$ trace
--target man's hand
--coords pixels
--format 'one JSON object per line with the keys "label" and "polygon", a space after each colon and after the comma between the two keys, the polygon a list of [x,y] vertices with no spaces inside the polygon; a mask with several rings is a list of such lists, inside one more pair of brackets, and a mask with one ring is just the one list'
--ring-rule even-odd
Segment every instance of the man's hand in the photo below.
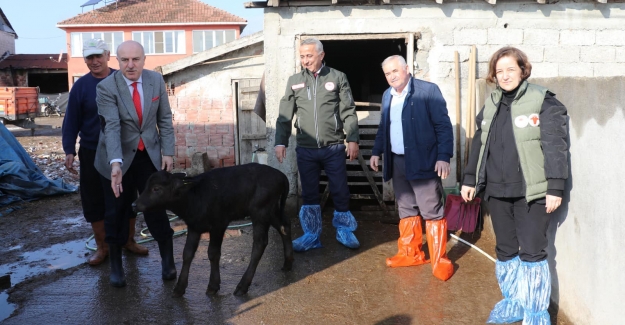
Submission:
{"label": "man's hand", "polygon": [[373,154],[370,158],[370,165],[371,169],[377,172],[378,171],[379,161],[380,157],[378,156],[373,156]]}
{"label": "man's hand", "polygon": [[170,172],[173,168],[173,157],[171,156],[163,156],[162,159],[162,164],[161,169]]}
{"label": "man's hand", "polygon": [[446,179],[450,172],[450,165],[448,162],[442,161],[437,161],[435,167],[435,171],[439,174],[437,175],[443,179]]}
{"label": "man's hand", "polygon": [[475,189],[476,188],[464,185],[463,185],[461,189],[461,195],[464,201],[467,202],[472,201],[475,196]]}
{"label": "man's hand", "polygon": [[354,142],[348,142],[347,151],[347,155],[349,156],[349,160],[352,161],[355,159],[358,159],[359,146],[358,143]]}
{"label": "man's hand", "polygon": [[122,180],[122,175],[121,164],[117,162],[113,162],[111,166],[111,186],[113,191],[116,198],[119,198],[120,194],[123,193]]}
{"label": "man's hand", "polygon": [[73,168],[74,156],[73,154],[67,154],[65,160],[65,166],[68,171],[73,174],[77,174],[77,171]]}
{"label": "man's hand", "polygon": [[546,211],[547,213],[551,213],[553,212],[561,205],[562,199],[561,197],[550,195],[546,195]]}
{"label": "man's hand", "polygon": [[278,145],[274,147],[276,158],[278,159],[279,163],[282,163],[284,158],[286,158],[286,147],[281,145]]}

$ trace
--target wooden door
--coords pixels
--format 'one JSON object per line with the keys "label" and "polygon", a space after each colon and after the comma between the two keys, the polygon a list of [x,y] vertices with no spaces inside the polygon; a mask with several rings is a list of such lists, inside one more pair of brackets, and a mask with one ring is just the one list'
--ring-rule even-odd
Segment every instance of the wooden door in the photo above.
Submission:
{"label": "wooden door", "polygon": [[254,109],[260,88],[261,80],[259,77],[254,79],[244,79],[235,81],[234,86],[236,92],[237,112],[237,149],[238,147],[237,158],[238,164],[246,164],[252,162],[252,158],[254,151],[260,148],[266,148],[267,144],[267,134],[265,121],[254,112]]}

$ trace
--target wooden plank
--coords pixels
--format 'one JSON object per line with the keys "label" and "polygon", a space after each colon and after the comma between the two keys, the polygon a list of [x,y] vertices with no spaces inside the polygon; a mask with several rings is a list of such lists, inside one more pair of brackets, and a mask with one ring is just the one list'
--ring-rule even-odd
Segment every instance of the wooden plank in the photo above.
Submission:
{"label": "wooden plank", "polygon": [[255,106],[256,100],[257,99],[245,99],[240,101],[240,109],[244,111],[253,111]]}
{"label": "wooden plank", "polygon": [[362,102],[355,102],[355,105],[358,107],[381,107],[381,103]]}
{"label": "wooden plank", "polygon": [[241,140],[259,140],[266,139],[267,137],[267,135],[263,133],[264,134],[241,134],[241,137],[240,135]]}
{"label": "wooden plank", "polygon": [[368,134],[377,134],[378,130],[377,128],[359,128],[359,134],[363,135]]}
{"label": "wooden plank", "polygon": [[267,2],[265,1],[253,1],[249,2],[245,2],[244,4],[244,8],[266,8],[267,6]]}
{"label": "wooden plank", "polygon": [[245,87],[240,89],[241,93],[258,93],[260,89],[260,87],[253,86],[251,87]]}
{"label": "wooden plank", "polygon": [[320,206],[322,212],[324,208],[330,193],[329,189],[329,185],[327,185],[321,197],[320,202]]}
{"label": "wooden plank", "polygon": [[[371,194],[351,194],[350,197],[352,199],[375,199],[376,197],[375,195]],[[384,211],[386,211],[385,209]]]}
{"label": "wooden plank", "polygon": [[359,143],[360,146],[373,146],[375,144],[375,140],[360,140]]}
{"label": "wooden plank", "polygon": [[382,194],[380,193],[374,180],[369,171],[364,159],[360,153],[358,155],[358,161],[359,161],[362,168],[366,175],[368,181],[374,193],[374,197],[378,200],[378,204],[379,203],[381,208],[386,212],[386,206],[382,198]]}
{"label": "wooden plank", "polygon": [[395,201],[394,190],[392,184],[392,180],[390,180],[386,182],[383,182],[383,200],[386,201]]}
{"label": "wooden plank", "polygon": [[[370,185],[369,182],[348,182],[348,185],[359,186],[368,186]],[[319,184],[322,185],[326,185],[330,183],[327,181],[320,181]],[[376,182],[376,185],[380,186],[380,185],[384,184],[381,182]]]}
{"label": "wooden plank", "polygon": [[381,117],[381,113],[378,111],[357,111],[358,120],[358,124],[361,125],[379,125],[379,124]]}
{"label": "wooden plank", "polygon": [[[366,176],[366,172],[362,171],[347,171],[347,176],[365,177]],[[381,177],[383,176],[382,172],[373,172],[371,173],[373,177]],[[326,176],[325,171],[323,171],[322,170],[321,175]]]}
{"label": "wooden plank", "polygon": [[[346,164],[349,165],[359,165],[361,164],[357,161],[347,161]],[[382,160],[379,161],[379,166],[382,166],[383,164]],[[370,160],[367,160],[365,161],[368,166],[370,161]]]}
{"label": "wooden plank", "polygon": [[363,156],[366,155],[370,155],[368,156],[372,155],[372,150],[370,149],[360,149],[359,151]]}
{"label": "wooden plank", "polygon": [[[316,38],[321,41],[326,40],[373,40],[396,39],[406,39],[408,33],[388,33],[386,34],[337,34],[315,35],[301,35],[301,40],[312,38]],[[313,1],[306,1],[308,6],[314,6]],[[421,34],[417,32],[418,33],[414,33],[414,37],[420,38]],[[289,1],[289,6],[296,6],[293,1]],[[318,5],[322,5],[323,1],[319,1]],[[329,0],[324,4],[330,5]]]}

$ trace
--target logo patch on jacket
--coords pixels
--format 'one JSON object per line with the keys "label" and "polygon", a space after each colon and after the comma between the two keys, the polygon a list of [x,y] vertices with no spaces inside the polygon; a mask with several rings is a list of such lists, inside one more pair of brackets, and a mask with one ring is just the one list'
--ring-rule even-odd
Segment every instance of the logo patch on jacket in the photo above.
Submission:
{"label": "logo patch on jacket", "polygon": [[514,122],[516,127],[520,128],[524,128],[527,127],[529,120],[527,116],[523,115],[520,115],[516,117]]}
{"label": "logo patch on jacket", "polygon": [[292,90],[295,90],[300,89],[305,87],[305,83],[302,83],[294,85],[291,86]]}
{"label": "logo patch on jacket", "polygon": [[536,127],[540,125],[540,123],[539,114],[535,113],[534,113],[530,115],[529,114],[528,122],[530,126]]}
{"label": "logo patch on jacket", "polygon": [[332,82],[328,82],[326,83],[325,84],[325,88],[329,91],[330,91],[334,90],[335,86],[336,85]]}

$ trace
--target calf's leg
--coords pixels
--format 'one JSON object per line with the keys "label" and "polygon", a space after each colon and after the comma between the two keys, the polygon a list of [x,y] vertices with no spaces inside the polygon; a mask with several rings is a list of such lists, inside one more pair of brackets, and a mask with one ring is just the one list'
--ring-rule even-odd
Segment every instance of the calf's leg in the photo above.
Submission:
{"label": "calf's leg", "polygon": [[281,237],[283,245],[284,255],[285,260],[282,269],[284,271],[290,271],[292,268],[292,264],[294,259],[293,254],[293,248],[290,225],[282,225],[279,219],[273,219],[272,226],[277,230]]}
{"label": "calf's leg", "polygon": [[219,265],[221,254],[221,249],[223,238],[226,228],[224,228],[219,230],[210,232],[210,240],[208,250],[208,256],[210,263],[211,267],[210,278],[208,286],[206,292],[207,295],[211,294],[215,294],[219,291],[220,287],[220,274]]}
{"label": "calf's leg", "polygon": [[[247,269],[236,288],[234,295],[237,296],[243,295],[247,293],[259,262],[268,243],[268,235],[269,223],[257,222],[253,224],[253,245],[251,259]],[[255,220],[267,220],[269,216],[258,216]],[[253,221],[254,217],[252,217]]]}
{"label": "calf's leg", "polygon": [[188,277],[190,266],[198,247],[201,236],[201,233],[192,231],[189,228],[187,235],[187,237],[183,252],[183,263],[181,272],[176,285],[174,289],[173,296],[178,297],[182,296],[185,292],[188,285]]}

